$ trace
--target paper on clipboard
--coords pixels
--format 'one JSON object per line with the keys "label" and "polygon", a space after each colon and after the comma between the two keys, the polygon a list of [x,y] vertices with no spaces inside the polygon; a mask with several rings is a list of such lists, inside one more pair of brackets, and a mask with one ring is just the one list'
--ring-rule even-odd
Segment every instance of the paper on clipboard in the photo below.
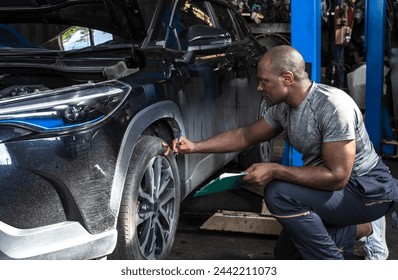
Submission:
{"label": "paper on clipboard", "polygon": [[201,196],[217,192],[221,192],[222,191],[235,189],[243,187],[246,184],[240,179],[244,176],[247,175],[247,172],[243,172],[239,173],[224,173],[222,174],[217,178],[213,180],[207,184],[195,193],[194,196],[195,197]]}

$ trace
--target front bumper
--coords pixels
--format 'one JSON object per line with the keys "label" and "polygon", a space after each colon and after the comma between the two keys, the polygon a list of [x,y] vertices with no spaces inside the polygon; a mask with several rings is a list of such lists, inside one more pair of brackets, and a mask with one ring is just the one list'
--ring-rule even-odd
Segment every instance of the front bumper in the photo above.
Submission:
{"label": "front bumper", "polygon": [[44,259],[48,260],[55,259],[93,259],[108,255],[112,252],[116,245],[117,237],[117,232],[115,229],[98,234],[93,235],[86,231],[80,223],[76,222],[66,222],[30,229],[19,229],[0,222],[0,259]]}
{"label": "front bumper", "polygon": [[100,257],[111,253],[115,246],[117,237],[116,227],[116,218],[109,209],[111,189],[119,140],[116,132],[106,126],[80,133],[55,137],[32,139],[1,144],[0,155],[0,259],[91,259]]}

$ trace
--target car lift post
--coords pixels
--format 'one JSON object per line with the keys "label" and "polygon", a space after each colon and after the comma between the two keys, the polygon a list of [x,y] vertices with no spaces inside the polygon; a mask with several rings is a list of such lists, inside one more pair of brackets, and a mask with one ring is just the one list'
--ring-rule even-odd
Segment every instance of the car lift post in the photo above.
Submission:
{"label": "car lift post", "polygon": [[[367,0],[365,10],[365,38],[366,60],[367,67],[366,70],[366,98],[365,102],[366,114],[365,123],[371,140],[377,152],[388,154],[394,153],[391,145],[387,144],[383,145],[383,137],[391,135],[389,123],[388,113],[386,117],[386,108],[383,104],[384,65],[384,57],[386,14],[386,0]],[[383,126],[386,131],[386,135],[383,135]]]}
{"label": "car lift post", "polygon": [[[389,121],[389,117],[386,106],[383,103],[384,63],[384,55],[386,16],[386,0],[367,0],[365,11],[365,26],[366,70],[366,114],[365,123],[371,140],[376,150],[379,154],[383,153],[388,156],[398,156],[396,151],[397,141],[391,141],[394,136]],[[312,64],[311,78],[316,82],[320,82],[321,36],[321,0],[316,0],[308,1],[305,6],[297,0],[291,1],[291,40],[292,46],[299,50],[302,54],[306,62]],[[282,164],[298,166],[302,165],[301,156],[286,140],[285,148],[282,160]],[[387,141],[382,141],[385,137]]]}

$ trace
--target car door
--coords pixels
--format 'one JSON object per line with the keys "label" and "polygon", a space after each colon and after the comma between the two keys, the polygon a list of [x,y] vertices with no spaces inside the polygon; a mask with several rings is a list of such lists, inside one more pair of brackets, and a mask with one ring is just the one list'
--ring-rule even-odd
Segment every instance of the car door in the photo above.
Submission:
{"label": "car door", "polygon": [[[249,124],[261,117],[266,109],[266,102],[257,91],[257,64],[266,49],[259,44],[252,34],[249,27],[244,19],[237,12],[234,8],[226,8],[217,1],[210,1],[214,17],[218,26],[228,31],[233,38],[233,44],[228,50],[228,55],[232,57],[235,63],[236,85],[237,126],[244,126]],[[239,163],[242,168],[247,168],[254,163],[261,162],[270,162],[272,155],[272,141],[266,141],[257,145],[250,147],[238,155]]]}
{"label": "car door", "polygon": [[[236,82],[235,63],[233,57],[228,52],[220,51],[216,54],[213,50],[211,54],[201,53],[196,53],[194,60],[186,66],[189,76],[178,99],[179,105],[182,111],[185,127],[184,135],[194,142],[205,139],[237,126]],[[188,49],[187,35],[189,27],[196,25],[216,26],[214,20],[209,11],[209,4],[205,1],[195,1],[181,0],[175,7],[166,36],[167,40],[166,47],[184,52]],[[232,154],[192,154],[186,156],[188,172],[192,188],[198,185],[233,158]]]}
{"label": "car door", "polygon": [[233,40],[233,44],[228,50],[228,56],[232,58],[235,64],[234,70],[236,77],[236,96],[237,126],[243,126],[249,124],[259,117],[262,97],[257,91],[257,63],[265,50],[261,47],[252,35],[247,23],[238,14],[235,9],[227,8],[216,1],[210,1],[212,9],[217,25],[230,33]]}

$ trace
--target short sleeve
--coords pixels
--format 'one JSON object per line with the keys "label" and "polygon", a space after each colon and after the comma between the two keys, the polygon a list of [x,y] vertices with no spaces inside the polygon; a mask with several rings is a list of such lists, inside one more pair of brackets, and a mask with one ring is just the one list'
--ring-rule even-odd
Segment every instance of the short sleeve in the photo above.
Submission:
{"label": "short sleeve", "polygon": [[264,117],[265,121],[275,128],[279,130],[283,130],[284,128],[283,121],[286,110],[285,106],[282,106],[285,104],[278,104],[267,108],[264,114]]}
{"label": "short sleeve", "polygon": [[346,103],[339,100],[331,100],[331,102],[327,102],[322,110],[320,110],[321,118],[322,132],[323,138],[323,142],[330,142],[339,141],[354,140],[356,135],[355,130],[358,119],[357,118],[357,113],[355,109],[355,106],[353,107],[350,101],[346,99]]}

